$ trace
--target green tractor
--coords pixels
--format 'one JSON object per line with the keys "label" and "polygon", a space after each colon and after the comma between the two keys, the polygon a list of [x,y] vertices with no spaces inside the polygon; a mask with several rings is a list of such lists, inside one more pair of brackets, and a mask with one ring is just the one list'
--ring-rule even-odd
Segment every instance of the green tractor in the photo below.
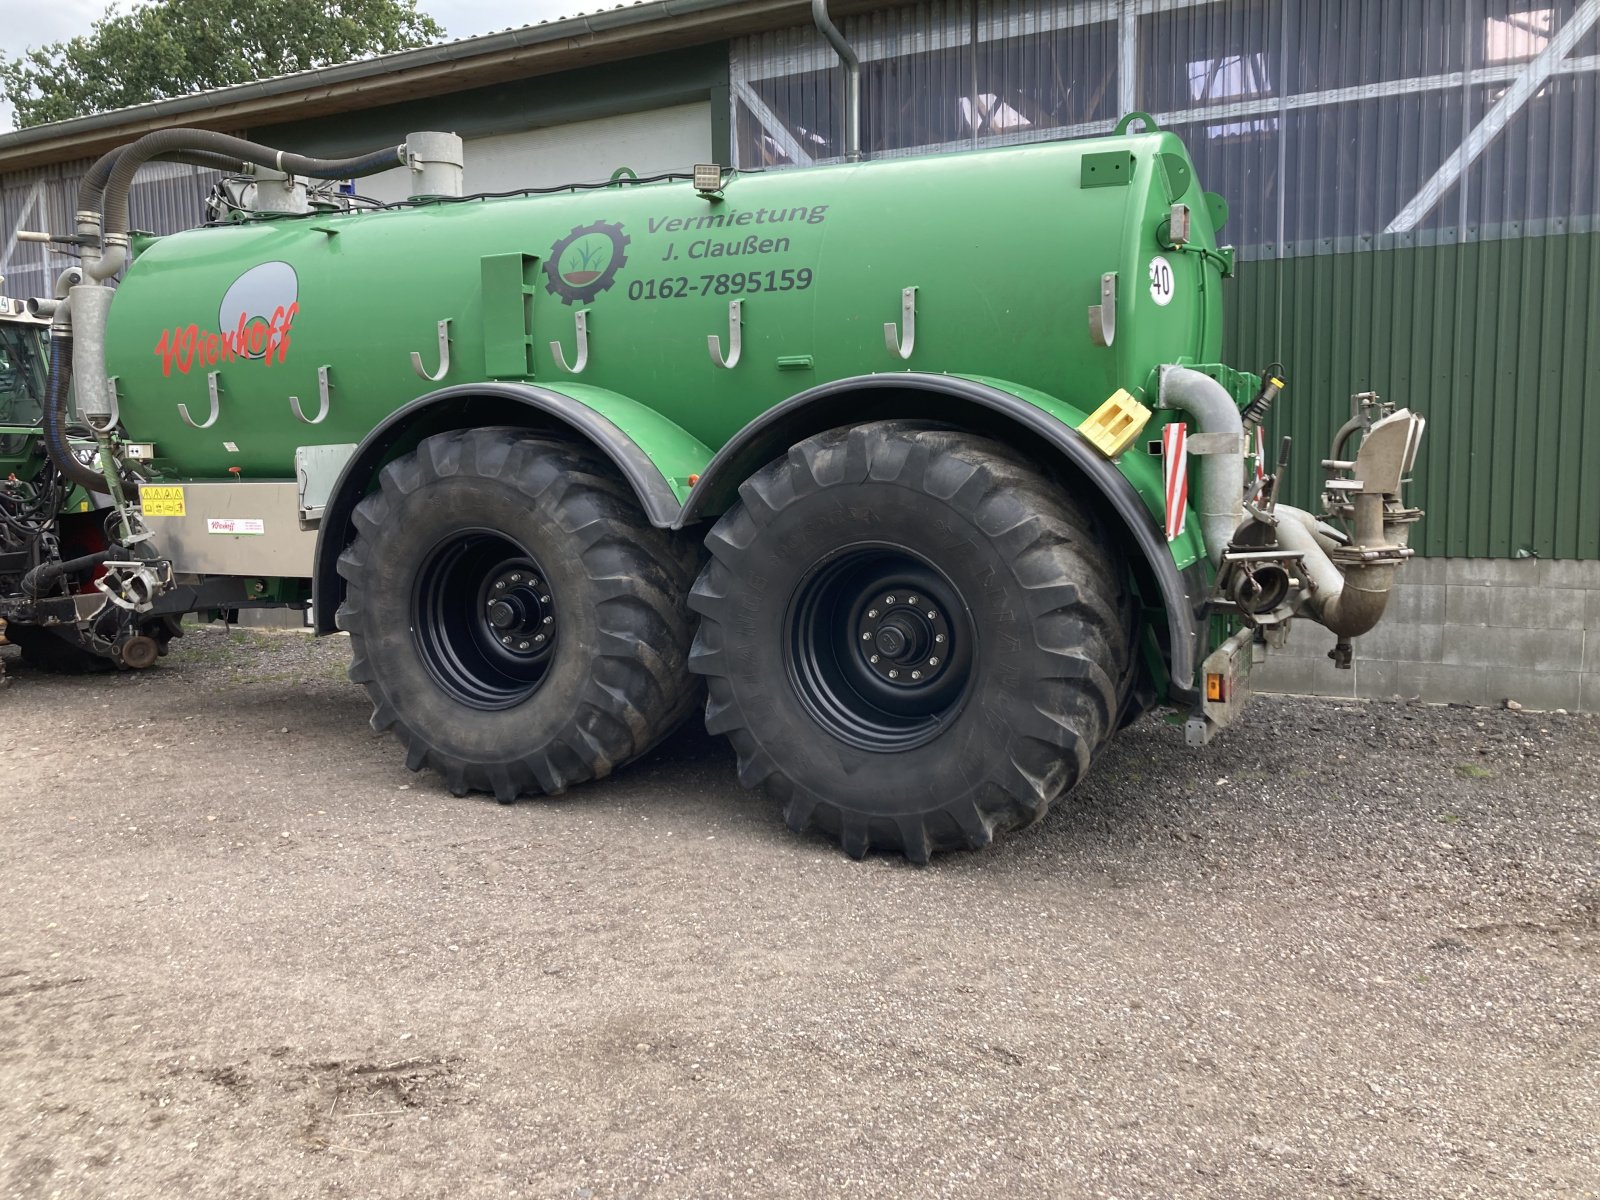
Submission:
{"label": "green tractor", "polygon": [[[1336,663],[1379,618],[1417,516],[1402,496],[1423,421],[1365,396],[1332,450],[1322,513],[1277,503],[1281,467],[1265,460],[1259,428],[1283,381],[1221,364],[1222,291],[1234,258],[1218,237],[1227,205],[1201,189],[1182,141],[1137,113],[1104,138],[768,173],[720,170],[509,197],[461,196],[461,142],[436,133],[350,160],[312,160],[205,131],[165,130],[105,156],[85,177],[70,242],[83,259],[37,307],[54,322],[30,504],[38,531],[15,560],[0,607],[14,640],[43,633],[125,668],[152,663],[184,611],[309,604],[317,632],[347,631],[374,720],[454,793],[555,794],[637,758],[695,710],[737,750],[740,780],[777,796],[793,829],[818,828],[854,855],[885,849],[920,861],[1034,821],[1079,781],[1114,732],[1157,703],[1177,706],[1195,743],[1235,719],[1249,693],[1249,664],[1299,616],[1332,630]],[[142,163],[170,157],[236,172],[212,225],[159,239],[129,231],[126,192]],[[392,168],[412,173],[411,201],[369,208],[333,182]],[[86,515],[61,500],[69,486],[100,500]]]}

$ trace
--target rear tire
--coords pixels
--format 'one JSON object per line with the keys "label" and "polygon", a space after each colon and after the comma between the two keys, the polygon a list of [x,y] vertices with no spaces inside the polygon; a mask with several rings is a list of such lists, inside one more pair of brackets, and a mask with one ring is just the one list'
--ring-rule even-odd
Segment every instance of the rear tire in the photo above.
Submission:
{"label": "rear tire", "polygon": [[1130,680],[1129,607],[1122,565],[1083,510],[1010,449],[988,440],[896,422],[881,422],[811,437],[752,477],[706,540],[711,557],[689,601],[702,618],[689,664],[708,681],[707,729],[728,736],[738,755],[740,780],[783,799],[786,822],[798,832],[815,825],[857,857],[874,848],[897,851],[920,863],[937,851],[986,846],[998,832],[1035,821],[1082,777],[1114,727]]}
{"label": "rear tire", "polygon": [[382,470],[379,488],[355,509],[357,536],[337,564],[349,587],[337,621],[352,637],[351,679],[364,685],[374,705],[373,728],[395,730],[411,769],[433,768],[455,794],[486,790],[505,803],[526,792],[560,793],[573,783],[604,776],[661,740],[695,705],[699,693],[685,666],[690,632],[685,598],[697,564],[693,548],[647,522],[627,486],[592,451],[573,445],[504,428],[437,434]]}

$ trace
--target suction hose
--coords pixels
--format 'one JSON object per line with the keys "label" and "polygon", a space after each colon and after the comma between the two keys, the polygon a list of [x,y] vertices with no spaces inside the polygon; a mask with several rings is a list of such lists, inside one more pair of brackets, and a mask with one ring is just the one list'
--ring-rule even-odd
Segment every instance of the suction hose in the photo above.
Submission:
{"label": "suction hose", "polygon": [[[321,159],[286,152],[230,135],[196,129],[164,129],[146,135],[117,153],[104,188],[104,227],[108,238],[125,235],[129,225],[128,203],[131,185],[139,168],[149,161],[176,153],[199,152],[238,160],[283,172],[317,178],[363,177],[405,164],[406,150],[404,143],[362,155],[339,159]],[[101,280],[120,268],[121,262],[107,274],[93,268],[90,273]],[[107,258],[121,258],[119,245],[108,250]]]}
{"label": "suction hose", "polygon": [[101,474],[80,462],[73,454],[67,436],[69,387],[71,382],[73,338],[69,321],[64,319],[70,312],[69,302],[61,301],[57,308],[57,318],[52,328],[49,356],[49,371],[43,423],[43,440],[48,456],[62,476],[72,483],[92,492],[103,492],[108,484]]}
{"label": "suction hose", "polygon": [[123,547],[114,545],[104,550],[72,560],[50,562],[38,565],[24,575],[20,584],[22,593],[32,599],[37,599],[49,593],[62,577],[90,570],[110,560],[127,557],[128,551]]}

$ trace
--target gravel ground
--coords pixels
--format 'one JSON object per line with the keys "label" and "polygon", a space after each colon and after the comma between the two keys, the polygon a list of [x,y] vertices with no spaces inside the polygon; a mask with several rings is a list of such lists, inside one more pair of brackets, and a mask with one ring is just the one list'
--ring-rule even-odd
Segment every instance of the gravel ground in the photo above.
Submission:
{"label": "gravel ground", "polygon": [[195,629],[157,671],[86,680],[39,676],[3,650],[13,681],[0,695],[0,1196],[45,1197],[1056,1195],[1106,1197],[1600,1197],[1600,720],[1576,716],[1257,698],[1250,724],[1193,753],[1176,727],[1148,719],[1120,737],[1070,803],[989,851],[916,868],[894,859],[851,860],[818,840],[788,834],[772,804],[739,790],[726,748],[689,730],[636,766],[560,799],[504,808],[404,771],[396,745],[369,732],[365,697],[343,678],[343,640]]}

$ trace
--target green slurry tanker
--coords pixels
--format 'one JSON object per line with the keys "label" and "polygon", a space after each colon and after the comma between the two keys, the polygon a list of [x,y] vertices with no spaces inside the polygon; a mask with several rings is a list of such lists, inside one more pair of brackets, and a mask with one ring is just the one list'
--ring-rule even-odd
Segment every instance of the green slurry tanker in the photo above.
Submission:
{"label": "green slurry tanker", "polygon": [[[1234,257],[1216,238],[1227,206],[1200,188],[1182,142],[1136,114],[1105,138],[770,173],[724,171],[504,197],[461,196],[461,142],[436,133],[354,160],[312,160],[213,133],[163,130],[106,156],[84,178],[71,244],[83,259],[29,308],[52,323],[36,407],[0,427],[16,479],[0,491],[0,619],[26,654],[57,665],[150,666],[185,613],[310,604],[317,632],[346,631],[379,727],[455,793],[557,793],[637,758],[697,709],[736,749],[741,781],[777,796],[793,829],[819,828],[856,856],[876,847],[922,860],[1033,821],[1079,780],[1116,730],[1157,703],[1178,706],[1197,744],[1241,712],[1252,661],[1302,616],[1333,632],[1336,663],[1379,618],[1417,513],[1401,496],[1424,422],[1364,395],[1330,453],[1322,514],[1277,503],[1281,463],[1263,462],[1259,426],[1283,382],[1220,364],[1222,290]],[[163,158],[223,168],[208,226],[160,239],[129,232],[127,190],[141,164]],[[335,182],[394,168],[411,173],[410,202],[366,207]]]}

